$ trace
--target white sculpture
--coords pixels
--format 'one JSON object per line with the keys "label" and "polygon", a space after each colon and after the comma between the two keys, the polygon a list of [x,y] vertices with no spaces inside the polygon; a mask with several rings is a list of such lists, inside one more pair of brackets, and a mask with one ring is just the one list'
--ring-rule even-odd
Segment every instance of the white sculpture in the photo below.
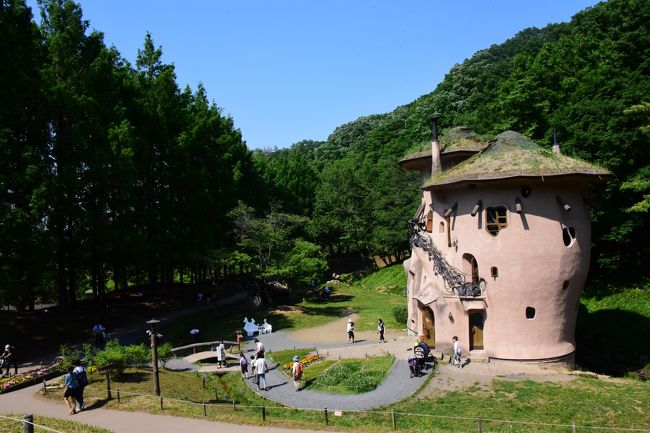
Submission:
{"label": "white sculpture", "polygon": [[263,322],[263,324],[259,325],[259,333],[261,334],[272,333],[272,325],[269,324],[265,318]]}
{"label": "white sculpture", "polygon": [[247,335],[249,337],[254,336],[255,332],[259,332],[258,325],[256,324],[254,319],[250,319],[252,320],[250,321],[245,317],[243,321],[244,325],[243,328]]}

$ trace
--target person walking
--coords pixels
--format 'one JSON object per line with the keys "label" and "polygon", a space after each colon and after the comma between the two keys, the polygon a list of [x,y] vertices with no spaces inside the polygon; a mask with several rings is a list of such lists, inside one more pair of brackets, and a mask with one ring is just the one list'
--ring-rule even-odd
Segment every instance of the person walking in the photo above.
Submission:
{"label": "person walking", "polygon": [[461,349],[459,341],[457,336],[453,336],[452,340],[453,342],[453,356],[451,360],[451,364],[456,366],[458,368],[462,368],[461,357]]}
{"label": "person walking", "polygon": [[301,380],[303,372],[303,365],[299,362],[299,358],[297,355],[293,357],[292,372],[292,380],[297,392],[301,390]]}
{"label": "person walking", "polygon": [[258,339],[256,338],[254,341],[256,345],[256,349],[255,356],[257,358],[261,356],[262,357],[264,357],[265,352],[265,348],[263,343]]}
{"label": "person walking", "polygon": [[217,347],[216,356],[217,354],[217,360],[219,368],[220,368],[226,365],[225,361],[226,357],[225,346],[223,341],[223,339]]}
{"label": "person walking", "polygon": [[248,368],[249,364],[247,359],[244,354],[240,352],[240,357],[239,362],[242,376],[246,381],[248,378]]}
{"label": "person walking", "polygon": [[80,362],[76,362],[73,369],[72,373],[75,377],[78,386],[76,389],[76,395],[72,395],[77,401],[79,405],[79,412],[85,409],[86,405],[84,399],[84,390],[88,383],[87,373],[85,368]]}
{"label": "person walking", "polygon": [[3,352],[0,358],[3,360],[3,365],[6,369],[5,376],[9,377],[10,373],[10,368],[13,363],[14,370],[14,375],[18,375],[18,370],[17,361],[15,353],[15,348],[9,344],[6,344]]}
{"label": "person walking", "polygon": [[268,372],[268,368],[266,364],[264,356],[258,356],[255,360],[254,365],[257,377],[257,385],[259,390],[267,391],[268,390],[265,377],[265,373]]}
{"label": "person walking", "polygon": [[353,343],[355,342],[354,329],[354,323],[350,318],[347,323],[347,327],[346,327],[348,335],[348,343]]}
{"label": "person walking", "polygon": [[77,413],[75,401],[78,397],[78,388],[79,388],[75,374],[73,373],[74,367],[72,366],[68,366],[67,372],[64,376],[64,390],[63,397],[65,402],[68,407],[70,416]]}
{"label": "person walking", "polygon": [[385,327],[384,322],[381,320],[383,319],[378,319],[377,333],[379,334],[379,343],[386,343],[386,341],[384,337]]}
{"label": "person walking", "polygon": [[92,327],[92,332],[94,337],[94,341],[95,347],[100,348],[104,348],[106,334],[105,333],[105,327],[99,323],[97,323]]}

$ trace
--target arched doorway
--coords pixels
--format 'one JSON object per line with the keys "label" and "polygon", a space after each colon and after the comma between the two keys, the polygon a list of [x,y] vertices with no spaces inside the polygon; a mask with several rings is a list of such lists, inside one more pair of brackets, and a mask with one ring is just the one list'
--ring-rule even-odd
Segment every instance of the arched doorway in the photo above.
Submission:
{"label": "arched doorway", "polygon": [[424,341],[429,347],[434,348],[435,346],[435,317],[433,312],[430,307],[422,306],[420,308],[422,321],[421,319],[421,333],[424,337]]}
{"label": "arched doorway", "polygon": [[483,350],[484,348],[483,340],[484,320],[484,316],[483,312],[474,312],[469,315],[469,320],[470,350]]}

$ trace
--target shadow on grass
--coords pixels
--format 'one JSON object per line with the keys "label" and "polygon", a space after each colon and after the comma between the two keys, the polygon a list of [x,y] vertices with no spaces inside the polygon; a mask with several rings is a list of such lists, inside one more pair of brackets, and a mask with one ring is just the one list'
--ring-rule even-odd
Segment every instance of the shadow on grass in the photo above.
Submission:
{"label": "shadow on grass", "polygon": [[618,376],[644,368],[650,361],[650,318],[644,316],[637,313],[623,310],[601,310],[590,313],[582,304],[578,313],[576,332],[576,361],[579,366],[595,372]]}
{"label": "shadow on grass", "polygon": [[134,372],[132,373],[124,373],[119,376],[119,381],[123,383],[140,383],[151,380],[151,373],[139,372]]}

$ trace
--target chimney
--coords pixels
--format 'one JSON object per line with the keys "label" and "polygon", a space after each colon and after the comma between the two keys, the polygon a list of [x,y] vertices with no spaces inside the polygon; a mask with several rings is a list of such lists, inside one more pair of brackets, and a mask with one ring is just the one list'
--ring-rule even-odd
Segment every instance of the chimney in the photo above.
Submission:
{"label": "chimney", "polygon": [[431,120],[432,124],[432,147],[431,174],[432,176],[440,172],[441,172],[440,147],[438,140],[438,135],[437,122],[439,118],[439,115],[434,115]]}
{"label": "chimney", "polygon": [[557,134],[555,129],[554,128],[553,135],[553,144],[552,149],[553,153],[558,154],[558,155],[561,153],[559,144],[557,142]]}

